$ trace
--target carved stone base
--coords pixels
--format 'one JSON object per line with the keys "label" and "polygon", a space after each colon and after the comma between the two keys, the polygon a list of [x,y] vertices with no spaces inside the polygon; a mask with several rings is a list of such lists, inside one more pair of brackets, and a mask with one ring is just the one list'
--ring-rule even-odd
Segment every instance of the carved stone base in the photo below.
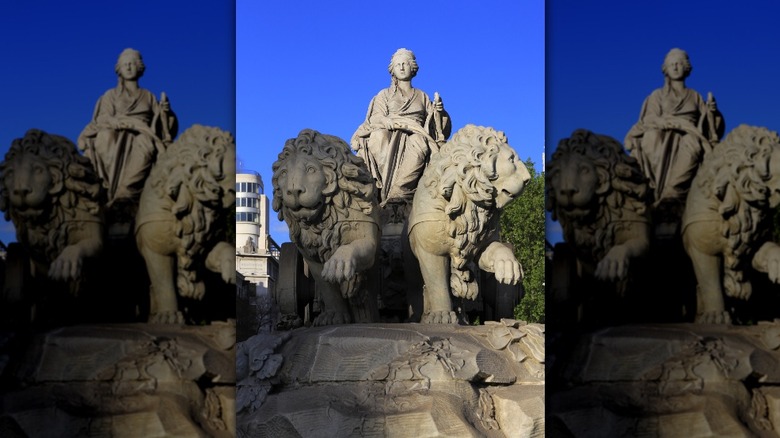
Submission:
{"label": "carved stone base", "polygon": [[550,349],[550,370],[547,383],[550,397],[547,406],[551,429],[563,436],[591,437],[624,436],[690,437],[699,436],[780,437],[780,320],[751,326],[700,325],[691,324],[637,325],[609,328],[582,335],[573,335],[565,345],[562,337]]}
{"label": "carved stone base", "polygon": [[387,436],[392,437],[485,436],[489,437],[544,436],[544,326],[503,319],[500,323],[469,327],[420,324],[361,324],[304,329],[256,336],[238,344],[237,430],[246,436]]}
{"label": "carved stone base", "polygon": [[143,324],[87,325],[67,327],[23,338],[22,334],[8,335],[2,348],[2,389],[0,397],[0,435],[40,437],[89,436],[189,437],[196,436],[235,437],[235,324],[223,322],[201,327]]}

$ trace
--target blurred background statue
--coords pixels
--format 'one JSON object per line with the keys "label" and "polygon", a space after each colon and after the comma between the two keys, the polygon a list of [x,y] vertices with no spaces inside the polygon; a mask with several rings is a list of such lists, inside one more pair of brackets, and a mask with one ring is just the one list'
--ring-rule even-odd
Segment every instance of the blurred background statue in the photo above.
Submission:
{"label": "blurred background statue", "polygon": [[676,48],[669,51],[661,68],[665,78],[664,86],[652,92],[643,103],[639,120],[629,131],[625,140],[626,149],[637,159],[654,192],[654,206],[665,212],[671,217],[660,221],[678,223],[690,184],[706,152],[710,151],[723,135],[725,128],[724,120],[710,92],[706,102],[697,91],[685,87],[685,79],[690,75],[692,68],[687,52]]}
{"label": "blurred background statue", "polygon": [[107,192],[109,209],[119,216],[113,222],[123,223],[132,221],[145,181],[158,154],[163,151],[177,134],[177,120],[171,109],[167,96],[163,92],[159,103],[152,92],[139,87],[138,81],[146,69],[140,53],[129,47],[121,53],[115,66],[118,82],[116,87],[107,91],[97,102],[92,119],[79,136],[78,146],[91,161]]}

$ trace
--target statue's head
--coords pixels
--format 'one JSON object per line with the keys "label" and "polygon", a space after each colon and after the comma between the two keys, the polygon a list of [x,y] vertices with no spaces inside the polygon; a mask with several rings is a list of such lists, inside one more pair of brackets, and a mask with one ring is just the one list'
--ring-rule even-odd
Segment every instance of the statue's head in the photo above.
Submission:
{"label": "statue's head", "polygon": [[121,52],[115,65],[115,72],[120,78],[127,79],[138,79],[143,75],[145,68],[140,52],[131,48],[126,48]]}
{"label": "statue's head", "polygon": [[674,69],[674,65],[677,64],[683,69],[678,74],[682,76],[678,78],[680,79],[685,79],[690,75],[692,68],[687,52],[678,48],[673,48],[666,54],[662,67],[662,71],[665,76],[674,79],[678,79],[675,75]]}
{"label": "statue's head", "polygon": [[397,64],[401,62],[405,62],[408,66],[410,73],[409,79],[415,77],[419,69],[415,56],[413,52],[409,50],[404,48],[400,48],[392,55],[390,65],[389,63],[388,69],[389,73],[394,77],[398,77],[396,71],[394,70]]}

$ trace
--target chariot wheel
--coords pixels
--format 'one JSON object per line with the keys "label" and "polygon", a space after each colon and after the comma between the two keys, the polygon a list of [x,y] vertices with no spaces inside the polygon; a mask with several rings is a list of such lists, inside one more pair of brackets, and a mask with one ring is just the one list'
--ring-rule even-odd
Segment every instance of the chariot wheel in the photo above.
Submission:
{"label": "chariot wheel", "polygon": [[547,296],[551,301],[553,306],[561,310],[557,312],[562,320],[567,322],[578,321],[581,319],[581,297],[577,292],[576,287],[577,283],[577,263],[575,254],[571,246],[565,242],[555,243],[553,251],[553,256],[550,270],[547,275],[548,292]]}
{"label": "chariot wheel", "polygon": [[502,284],[496,280],[495,275],[491,273],[483,272],[480,288],[480,294],[484,297],[483,304],[484,320],[497,321],[503,318],[510,319],[514,319],[514,309],[519,304],[520,300],[525,293],[521,282],[516,285]]}
{"label": "chariot wheel", "polygon": [[278,282],[275,290],[274,297],[283,315],[297,315],[306,324],[311,317],[313,297],[311,281],[306,275],[303,258],[293,243],[284,243],[281,245]]}

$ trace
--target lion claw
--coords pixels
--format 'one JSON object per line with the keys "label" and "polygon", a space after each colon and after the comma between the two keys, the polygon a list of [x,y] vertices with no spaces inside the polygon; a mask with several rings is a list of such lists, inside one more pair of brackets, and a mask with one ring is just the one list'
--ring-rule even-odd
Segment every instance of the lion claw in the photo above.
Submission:
{"label": "lion claw", "polygon": [[421,322],[427,324],[458,324],[458,317],[454,311],[432,311],[423,313]]}
{"label": "lion claw", "polygon": [[726,311],[709,311],[698,314],[696,317],[695,323],[702,324],[731,324],[731,319],[730,314]]}
{"label": "lion claw", "polygon": [[156,313],[150,315],[149,319],[149,323],[156,324],[184,324],[184,320],[182,312],[177,311],[165,311]]}

